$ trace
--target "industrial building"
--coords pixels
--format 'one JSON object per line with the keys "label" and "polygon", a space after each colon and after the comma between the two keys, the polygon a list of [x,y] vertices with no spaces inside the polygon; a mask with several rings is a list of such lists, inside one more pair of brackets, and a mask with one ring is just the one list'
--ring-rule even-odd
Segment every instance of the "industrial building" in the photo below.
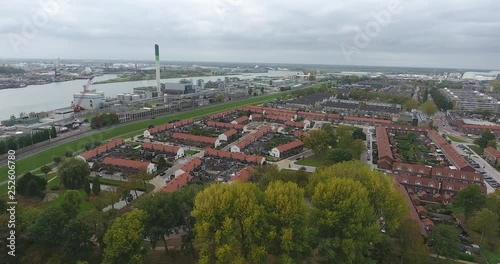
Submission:
{"label": "industrial building", "polygon": [[79,102],[77,105],[86,110],[90,110],[97,109],[101,108],[104,105],[105,101],[105,97],[104,92],[90,91],[91,92],[87,92],[75,93],[73,96],[73,102]]}
{"label": "industrial building", "polygon": [[186,94],[195,93],[195,88],[193,84],[191,83],[164,83],[164,88],[163,92],[169,95],[175,95]]}

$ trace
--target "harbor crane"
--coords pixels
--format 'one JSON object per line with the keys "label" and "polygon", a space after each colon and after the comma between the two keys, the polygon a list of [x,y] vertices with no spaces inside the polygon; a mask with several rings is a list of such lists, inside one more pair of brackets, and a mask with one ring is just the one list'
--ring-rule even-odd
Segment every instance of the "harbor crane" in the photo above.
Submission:
{"label": "harbor crane", "polygon": [[83,84],[83,90],[81,93],[81,95],[78,102],[73,106],[73,110],[76,114],[76,112],[81,112],[79,111],[84,110],[80,105],[82,102],[84,98],[84,95],[90,92],[89,87],[93,84],[93,80],[94,76],[91,76],[88,81],[84,86]]}

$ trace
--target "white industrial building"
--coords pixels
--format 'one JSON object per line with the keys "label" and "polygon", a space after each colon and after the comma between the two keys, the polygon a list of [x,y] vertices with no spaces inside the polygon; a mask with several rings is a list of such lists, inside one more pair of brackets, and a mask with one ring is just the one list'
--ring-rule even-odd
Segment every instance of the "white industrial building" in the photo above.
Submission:
{"label": "white industrial building", "polygon": [[497,79],[500,74],[500,71],[492,71],[488,72],[466,72],[462,75],[462,79],[469,80],[485,81],[489,81]]}
{"label": "white industrial building", "polygon": [[100,109],[103,104],[105,103],[105,99],[104,92],[100,92],[92,91],[93,92],[81,93],[75,93],[73,97],[73,103],[75,104],[79,104],[80,107],[84,109]]}

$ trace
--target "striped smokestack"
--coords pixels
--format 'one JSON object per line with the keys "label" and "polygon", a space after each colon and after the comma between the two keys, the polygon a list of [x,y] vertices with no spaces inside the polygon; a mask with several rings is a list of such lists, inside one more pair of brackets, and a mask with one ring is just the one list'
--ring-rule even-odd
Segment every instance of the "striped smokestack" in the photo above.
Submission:
{"label": "striped smokestack", "polygon": [[160,66],[159,49],[159,45],[157,44],[155,44],[155,53],[156,71],[156,75],[157,87],[158,95],[159,97],[162,93],[161,88],[161,84],[160,79],[161,81],[160,70]]}

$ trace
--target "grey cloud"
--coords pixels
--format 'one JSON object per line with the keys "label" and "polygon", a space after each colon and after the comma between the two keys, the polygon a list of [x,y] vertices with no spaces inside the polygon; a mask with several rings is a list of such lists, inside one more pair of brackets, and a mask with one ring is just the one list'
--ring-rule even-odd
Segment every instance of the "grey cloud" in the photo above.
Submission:
{"label": "grey cloud", "polygon": [[45,27],[41,28],[38,35],[21,46],[18,54],[13,53],[7,37],[9,33],[21,34],[21,18],[30,19],[40,8],[38,0],[18,0],[3,4],[0,14],[0,57],[119,59],[152,59],[151,48],[154,43],[160,43],[163,60],[238,61],[303,63],[451,67],[489,68],[497,69],[500,55],[500,21],[496,18],[500,8],[500,2],[493,0],[466,1],[462,0],[401,0],[402,12],[392,15],[391,23],[381,29],[380,33],[371,39],[369,45],[353,55],[351,62],[346,60],[340,48],[341,43],[353,43],[355,35],[374,19],[371,14],[386,9],[391,0],[353,0],[328,1],[318,0],[300,1],[278,0],[193,0],[177,1],[145,0],[141,1],[123,0],[111,0],[107,1],[91,0],[82,1],[66,0],[59,13],[53,16]]}

